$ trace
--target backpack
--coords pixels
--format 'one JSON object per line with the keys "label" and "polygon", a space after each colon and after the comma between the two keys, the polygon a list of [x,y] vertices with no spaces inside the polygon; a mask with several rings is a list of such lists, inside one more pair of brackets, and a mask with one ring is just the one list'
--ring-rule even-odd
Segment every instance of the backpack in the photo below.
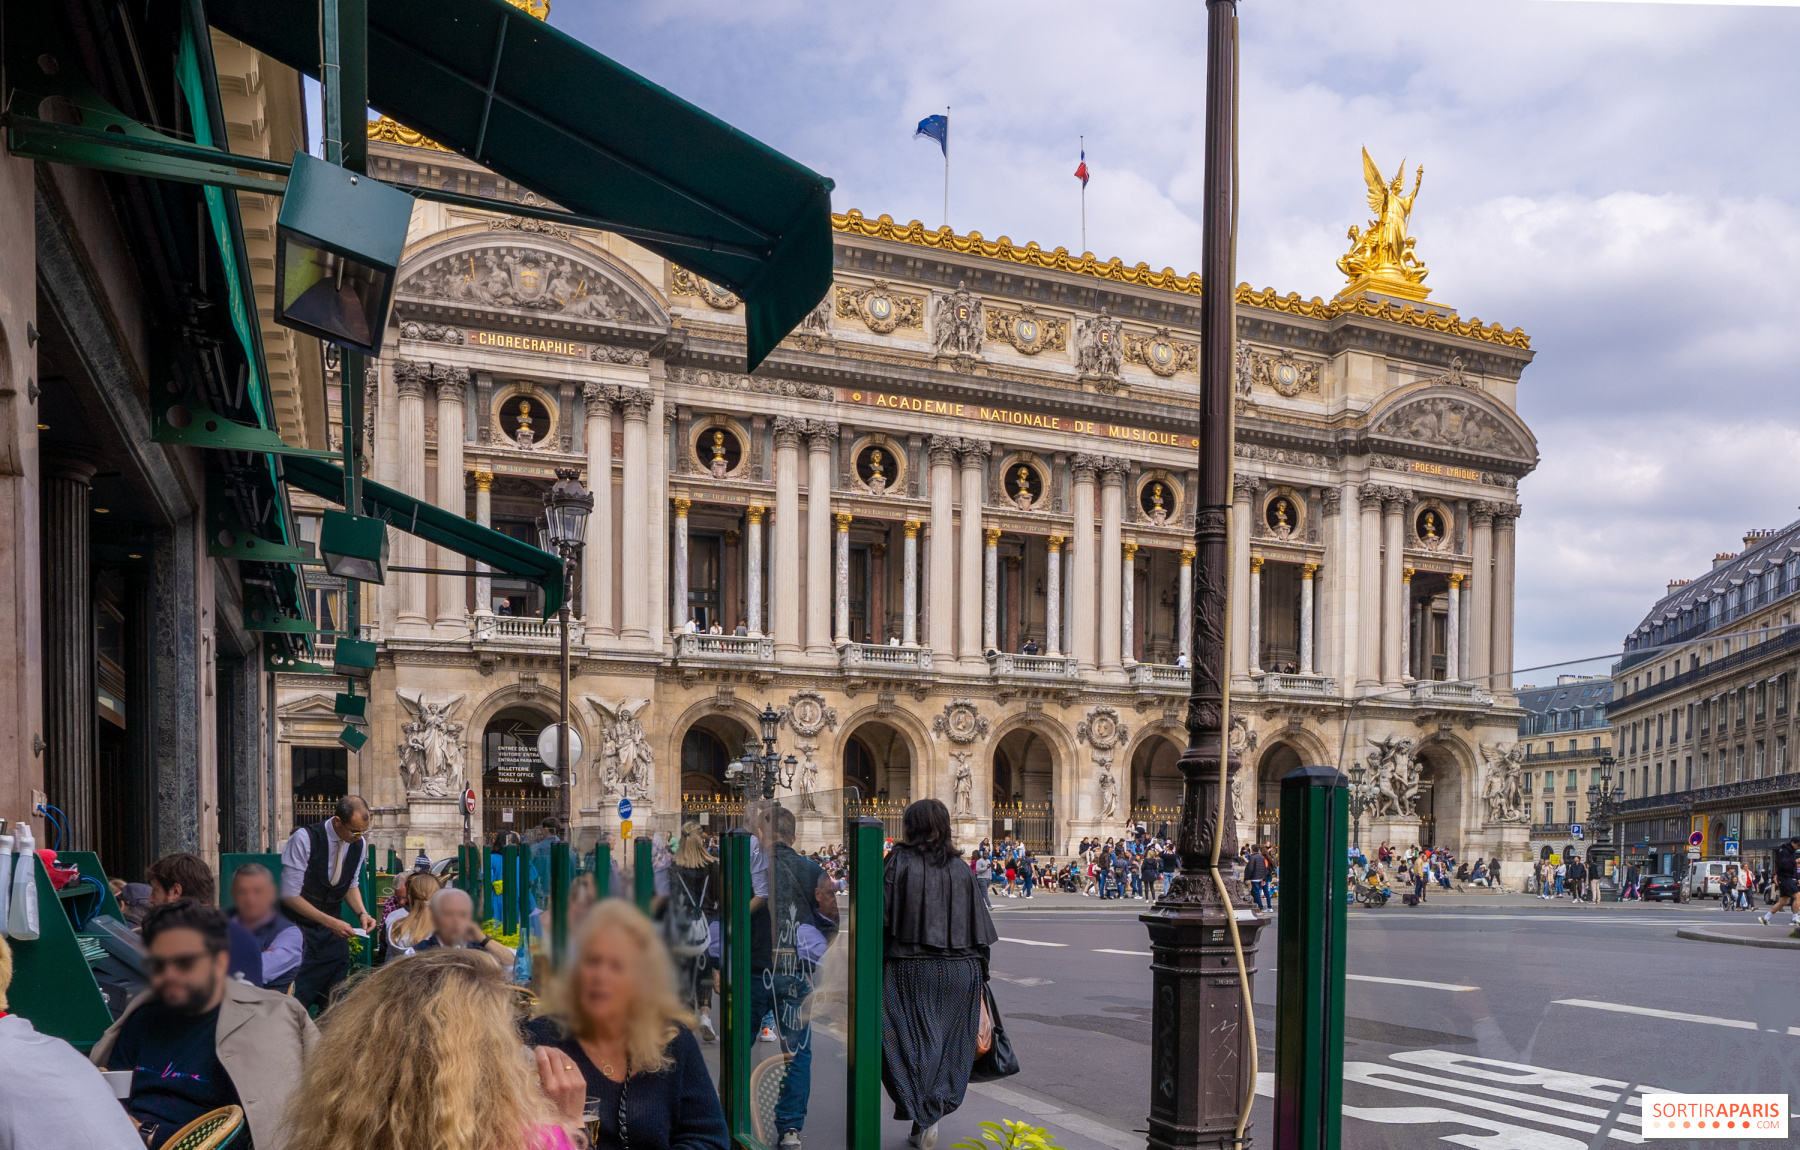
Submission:
{"label": "backpack", "polygon": [[678,869],[671,868],[669,875],[675,884],[664,916],[663,931],[667,947],[671,954],[680,957],[695,957],[708,951],[711,940],[709,925],[703,911],[710,876],[704,879],[698,897],[690,890]]}

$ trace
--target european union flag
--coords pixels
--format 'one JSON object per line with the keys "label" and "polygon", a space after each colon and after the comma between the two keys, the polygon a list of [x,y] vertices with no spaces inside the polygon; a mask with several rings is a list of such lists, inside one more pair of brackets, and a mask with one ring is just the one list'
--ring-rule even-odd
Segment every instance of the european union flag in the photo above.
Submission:
{"label": "european union flag", "polygon": [[923,119],[918,123],[914,138],[922,136],[937,141],[947,160],[947,146],[948,116],[941,114],[934,114]]}

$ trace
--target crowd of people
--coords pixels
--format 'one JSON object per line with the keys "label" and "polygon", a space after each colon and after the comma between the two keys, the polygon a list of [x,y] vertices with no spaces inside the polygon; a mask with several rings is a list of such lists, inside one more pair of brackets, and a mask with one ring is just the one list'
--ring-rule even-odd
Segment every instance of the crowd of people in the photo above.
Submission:
{"label": "crowd of people", "polygon": [[1400,849],[1383,840],[1371,857],[1358,848],[1352,848],[1348,878],[1349,896],[1378,905],[1393,893],[1386,876],[1391,873],[1402,888],[1406,905],[1419,905],[1427,901],[1429,889],[1461,890],[1468,886],[1486,888],[1500,886],[1500,862],[1498,858],[1461,860],[1449,848],[1412,845]]}

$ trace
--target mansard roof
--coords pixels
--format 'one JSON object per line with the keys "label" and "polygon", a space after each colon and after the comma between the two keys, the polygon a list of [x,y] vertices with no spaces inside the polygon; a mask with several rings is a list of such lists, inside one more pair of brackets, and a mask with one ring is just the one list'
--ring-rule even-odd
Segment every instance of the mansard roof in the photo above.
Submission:
{"label": "mansard roof", "polygon": [[[1713,600],[1725,596],[1730,590],[1762,575],[1771,568],[1782,567],[1800,555],[1800,520],[1764,534],[1734,558],[1667,594],[1654,605],[1627,639],[1627,650],[1662,623],[1678,619],[1689,609],[1706,606]],[[1698,635],[1710,628],[1687,629]],[[1675,642],[1693,636],[1684,632]],[[1720,624],[1730,621],[1721,616]]]}

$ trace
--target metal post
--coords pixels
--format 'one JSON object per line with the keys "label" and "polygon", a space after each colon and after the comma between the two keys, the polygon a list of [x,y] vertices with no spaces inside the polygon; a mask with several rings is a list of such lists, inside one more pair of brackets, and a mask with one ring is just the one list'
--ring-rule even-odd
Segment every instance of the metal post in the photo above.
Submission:
{"label": "metal post", "polygon": [[560,970],[565,958],[569,935],[569,898],[572,870],[571,848],[567,842],[557,842],[550,845],[549,860],[549,893],[551,916],[551,960],[553,969]]}
{"label": "metal post", "polygon": [[1236,0],[1209,0],[1203,205],[1200,408],[1193,609],[1193,669],[1186,718],[1188,745],[1177,764],[1185,779],[1177,849],[1182,867],[1163,899],[1145,916],[1153,957],[1149,1146],[1155,1150],[1240,1147],[1247,1119],[1257,1050],[1248,997],[1262,919],[1250,907],[1232,861],[1238,850],[1228,782],[1240,765],[1229,746],[1229,525],[1233,456],[1231,423],[1235,348],[1234,292],[1236,81]]}
{"label": "metal post", "polygon": [[602,841],[594,848],[594,874],[596,885],[596,896],[601,899],[613,897],[611,849],[610,843]]}
{"label": "metal post", "polygon": [[482,923],[493,917],[492,908],[491,867],[492,849],[483,846],[479,851],[479,869],[476,875],[476,890],[474,896],[476,923]]}
{"label": "metal post", "polygon": [[1282,908],[1278,928],[1278,944],[1274,1141],[1276,1150],[1337,1150],[1341,1129],[1346,925],[1347,817],[1348,779],[1331,767],[1313,766],[1296,769],[1281,780]]}
{"label": "metal post", "polygon": [[654,895],[653,846],[648,837],[639,837],[634,844],[634,900],[639,909],[649,915]]}
{"label": "metal post", "polygon": [[519,930],[520,910],[520,859],[521,847],[509,845],[501,850],[501,873],[502,933],[510,935]]}
{"label": "metal post", "polygon": [[881,1026],[883,983],[884,873],[884,826],[879,818],[859,817],[852,826],[850,881],[850,905],[847,1063],[847,1150],[881,1150]]}
{"label": "metal post", "polygon": [[572,775],[569,750],[569,693],[570,689],[569,602],[569,575],[570,565],[565,553],[564,560],[564,600],[559,614],[561,637],[560,727],[558,738],[558,775],[559,811],[565,834],[572,825]]}
{"label": "metal post", "polygon": [[751,877],[750,835],[745,829],[728,830],[721,838],[722,875],[725,887],[723,905],[723,976],[721,980],[719,1080],[719,1094],[729,1133],[736,1145],[753,1144],[754,1132],[748,1082],[755,1038],[751,991],[751,928],[750,923]]}

